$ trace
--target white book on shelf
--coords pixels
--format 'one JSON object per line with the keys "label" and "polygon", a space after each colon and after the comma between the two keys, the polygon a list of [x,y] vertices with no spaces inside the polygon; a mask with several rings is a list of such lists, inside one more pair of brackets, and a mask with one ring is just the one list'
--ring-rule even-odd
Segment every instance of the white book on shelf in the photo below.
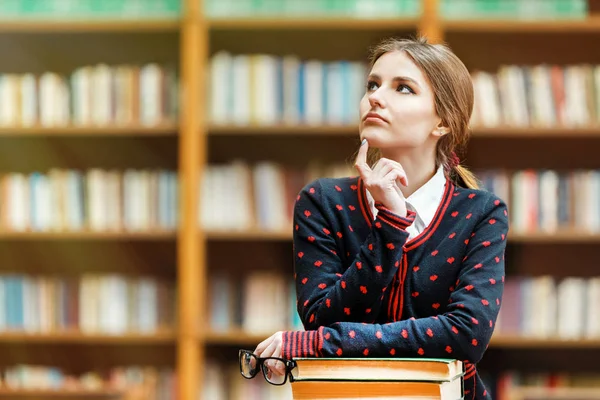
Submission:
{"label": "white book on shelf", "polygon": [[279,104],[278,99],[278,76],[279,62],[277,57],[266,54],[257,54],[252,56],[252,85],[253,89],[251,92],[252,100],[252,121],[260,125],[272,125],[278,123],[278,108]]}
{"label": "white book on shelf", "polygon": [[72,113],[73,123],[76,125],[91,125],[93,120],[92,113],[93,104],[100,101],[96,99],[96,95],[100,96],[101,94],[93,91],[92,84],[97,85],[93,82],[94,76],[94,69],[90,66],[84,66],[76,69],[70,76],[72,103]]}
{"label": "white book on shelf", "polygon": [[239,229],[246,230],[255,226],[255,220],[253,212],[253,205],[254,199],[252,193],[252,174],[250,166],[245,162],[241,160],[236,160],[232,162],[232,168],[234,172],[234,176],[236,192],[235,194],[236,202],[236,216]]}
{"label": "white book on shelf", "polygon": [[91,168],[86,173],[86,192],[87,196],[88,222],[89,229],[93,231],[102,231],[106,230],[106,219],[105,178],[104,171],[98,168]]}
{"label": "white book on shelf", "polygon": [[141,66],[140,73],[140,80],[139,84],[140,92],[139,98],[140,112],[140,121],[143,126],[148,126],[156,125],[161,122],[163,114],[162,110],[163,98],[162,91],[163,73],[160,66],[154,62]]}
{"label": "white book on shelf", "polygon": [[585,330],[584,336],[589,339],[598,338],[600,337],[600,277],[597,276],[588,278],[586,282],[587,286],[586,293],[586,297],[585,301],[587,305],[584,330]]}
{"label": "white book on shelf", "polygon": [[21,173],[12,173],[9,175],[8,188],[7,220],[9,229],[17,231],[26,231],[30,226],[30,203],[29,186],[27,176]]}
{"label": "white book on shelf", "polygon": [[35,75],[31,73],[26,73],[21,76],[20,83],[20,124],[25,127],[34,126],[38,121],[38,105],[39,101],[38,94],[38,81]]}
{"label": "white book on shelf", "polygon": [[108,125],[112,123],[112,84],[111,85],[113,72],[111,67],[103,63],[101,63],[94,66],[92,71],[92,83],[91,87],[92,91],[92,121],[94,125],[100,125],[98,126]]}
{"label": "white book on shelf", "polygon": [[324,83],[325,93],[325,105],[326,112],[325,119],[327,124],[338,125],[343,123],[345,110],[344,109],[345,102],[343,100],[345,96],[340,97],[340,91],[349,90],[350,83],[345,80],[342,62],[337,62],[328,62],[324,64],[326,79]]}
{"label": "white book on shelf", "polygon": [[581,337],[584,333],[584,319],[587,312],[585,304],[586,292],[586,288],[585,279],[578,277],[567,277],[560,282],[557,287],[558,291],[557,303],[558,305],[558,318],[557,329],[558,337],[565,339],[576,339]]}
{"label": "white book on shelf", "polygon": [[232,98],[231,97],[235,92],[235,88],[231,88],[232,66],[232,54],[226,51],[218,51],[210,58],[207,74],[209,106],[209,119],[214,124],[226,124],[230,122],[231,114],[230,114]]}
{"label": "white book on shelf", "polygon": [[300,95],[299,91],[303,89],[299,87],[300,59],[294,55],[284,55],[282,62],[282,74],[283,110],[282,123],[290,125],[297,125],[300,121],[300,116],[299,112],[300,104],[299,105]]}
{"label": "white book on shelf", "polygon": [[539,176],[540,194],[539,208],[540,212],[539,230],[543,232],[555,232],[558,228],[558,189],[559,177],[555,170],[546,170],[540,172]]}
{"label": "white book on shelf", "polygon": [[236,125],[246,126],[250,124],[251,118],[251,93],[250,56],[243,54],[233,55],[232,64],[232,72],[230,90],[234,91],[231,96],[231,122]]}
{"label": "white book on shelf", "polygon": [[0,74],[0,125],[7,126],[18,126],[19,118],[17,105],[20,104],[19,100],[19,77],[15,74]]}
{"label": "white book on shelf", "polygon": [[157,313],[158,301],[157,286],[154,280],[143,276],[138,282],[139,287],[138,290],[138,297],[139,325],[140,332],[145,333],[155,333],[158,327],[158,317]]}
{"label": "white book on shelf", "polygon": [[305,112],[304,117],[304,122],[309,125],[321,125],[324,121],[323,108],[324,72],[324,65],[322,61],[316,60],[307,60],[304,65],[304,88],[300,88],[304,91],[304,103],[303,108]]}

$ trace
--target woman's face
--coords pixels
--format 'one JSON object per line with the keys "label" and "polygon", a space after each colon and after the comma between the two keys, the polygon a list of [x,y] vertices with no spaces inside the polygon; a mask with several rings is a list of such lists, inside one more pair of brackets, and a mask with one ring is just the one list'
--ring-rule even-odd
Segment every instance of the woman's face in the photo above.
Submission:
{"label": "woman's face", "polygon": [[434,95],[428,80],[423,73],[404,51],[395,51],[384,54],[375,62],[367,80],[366,92],[360,103],[360,138],[369,140],[369,146],[385,149],[416,148],[421,146],[429,140],[434,140],[441,135],[436,128],[441,120],[437,115],[434,106]]}

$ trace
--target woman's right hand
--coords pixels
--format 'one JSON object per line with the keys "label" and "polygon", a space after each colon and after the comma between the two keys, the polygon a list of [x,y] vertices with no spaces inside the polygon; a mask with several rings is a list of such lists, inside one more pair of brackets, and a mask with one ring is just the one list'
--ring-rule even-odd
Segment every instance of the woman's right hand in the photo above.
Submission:
{"label": "woman's right hand", "polygon": [[399,185],[408,185],[407,176],[401,165],[397,162],[386,158],[381,158],[372,170],[367,161],[368,141],[363,139],[356,159],[355,166],[365,186],[368,190],[376,203],[381,203],[390,211],[402,217],[406,217],[407,213],[405,197],[401,191]]}

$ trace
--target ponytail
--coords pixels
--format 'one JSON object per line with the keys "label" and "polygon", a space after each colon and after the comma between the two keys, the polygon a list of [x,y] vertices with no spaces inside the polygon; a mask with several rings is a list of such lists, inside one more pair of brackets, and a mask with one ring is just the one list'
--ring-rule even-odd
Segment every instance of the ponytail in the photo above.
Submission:
{"label": "ponytail", "polygon": [[463,186],[469,189],[479,189],[479,183],[475,175],[467,168],[461,165],[456,165],[452,170],[456,176],[457,179],[455,179],[460,186]]}

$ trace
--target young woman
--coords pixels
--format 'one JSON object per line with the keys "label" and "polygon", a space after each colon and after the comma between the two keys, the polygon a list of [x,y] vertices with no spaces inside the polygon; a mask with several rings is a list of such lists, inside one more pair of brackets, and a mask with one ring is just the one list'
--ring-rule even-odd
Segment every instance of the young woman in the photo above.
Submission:
{"label": "young woman", "polygon": [[[465,399],[491,399],[490,395],[480,379],[476,367],[489,343],[501,303],[504,279],[504,254],[508,229],[507,207],[503,201],[491,193],[478,189],[475,177],[460,164],[455,153],[466,144],[469,133],[468,125],[473,107],[473,89],[469,73],[463,63],[444,45],[427,43],[425,39],[391,39],[380,43],[374,50],[365,94],[360,104],[360,135],[362,142],[355,164],[359,176],[340,179],[321,178],[302,188],[295,205],[294,232],[295,274],[299,312],[306,331],[278,332],[258,345],[254,353],[260,357],[400,357],[455,358],[466,362]],[[374,164],[367,161],[373,148],[378,148]]]}

